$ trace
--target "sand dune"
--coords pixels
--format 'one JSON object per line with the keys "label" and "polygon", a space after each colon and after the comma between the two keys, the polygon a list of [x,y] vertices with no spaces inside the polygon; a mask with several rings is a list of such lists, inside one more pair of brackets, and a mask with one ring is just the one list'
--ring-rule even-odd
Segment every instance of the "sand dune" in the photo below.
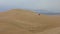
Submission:
{"label": "sand dune", "polygon": [[60,31],[60,16],[52,16],[42,15],[44,14],[38,15],[38,14],[33,12],[29,10],[15,9],[11,10],[9,10],[5,12],[0,13],[0,34],[60,34],[59,31],[60,33],[59,29]]}

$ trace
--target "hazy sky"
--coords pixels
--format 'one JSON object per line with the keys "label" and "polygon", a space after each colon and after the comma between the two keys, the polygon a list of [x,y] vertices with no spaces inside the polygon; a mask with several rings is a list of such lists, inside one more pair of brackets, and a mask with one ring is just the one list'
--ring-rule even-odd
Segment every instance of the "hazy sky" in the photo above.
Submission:
{"label": "hazy sky", "polygon": [[59,10],[60,12],[60,0],[0,0],[0,10],[8,8],[20,8],[33,9],[38,9],[51,10]]}

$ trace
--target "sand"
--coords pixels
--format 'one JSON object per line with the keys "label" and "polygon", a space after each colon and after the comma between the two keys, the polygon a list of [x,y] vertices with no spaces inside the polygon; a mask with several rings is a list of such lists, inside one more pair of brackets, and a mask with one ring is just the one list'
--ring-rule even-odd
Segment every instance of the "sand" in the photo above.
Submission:
{"label": "sand", "polygon": [[48,16],[43,14],[39,15],[36,13],[29,10],[15,9],[11,10],[9,10],[5,12],[0,13],[0,34],[60,34],[60,16]]}

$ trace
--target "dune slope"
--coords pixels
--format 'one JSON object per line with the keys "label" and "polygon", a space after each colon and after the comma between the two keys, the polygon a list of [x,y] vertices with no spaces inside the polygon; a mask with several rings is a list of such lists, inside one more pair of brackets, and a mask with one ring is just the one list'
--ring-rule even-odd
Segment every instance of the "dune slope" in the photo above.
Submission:
{"label": "dune slope", "polygon": [[[38,14],[28,10],[13,9],[13,10],[10,10],[6,12],[2,12],[2,13],[0,13],[0,34],[45,34],[45,33],[48,33],[48,34],[51,33],[51,34],[54,34],[52,32],[57,33],[52,30],[56,28],[60,27],[60,17],[59,16],[56,17],[56,16],[47,16],[42,14],[41,15],[38,15]],[[50,32],[48,33],[48,32]],[[50,30],[51,30],[51,31]],[[45,32],[46,31],[46,32]],[[52,32],[51,31],[52,31]]]}

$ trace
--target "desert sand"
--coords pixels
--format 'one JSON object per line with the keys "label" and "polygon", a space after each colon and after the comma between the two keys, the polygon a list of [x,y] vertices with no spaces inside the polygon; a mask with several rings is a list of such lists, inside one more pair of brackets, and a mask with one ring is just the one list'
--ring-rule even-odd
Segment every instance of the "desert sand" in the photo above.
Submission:
{"label": "desert sand", "polygon": [[9,10],[5,12],[0,12],[0,34],[60,34],[60,16],[48,16],[43,14],[39,15],[36,13],[32,11],[28,10],[16,9],[11,9],[13,10]]}

